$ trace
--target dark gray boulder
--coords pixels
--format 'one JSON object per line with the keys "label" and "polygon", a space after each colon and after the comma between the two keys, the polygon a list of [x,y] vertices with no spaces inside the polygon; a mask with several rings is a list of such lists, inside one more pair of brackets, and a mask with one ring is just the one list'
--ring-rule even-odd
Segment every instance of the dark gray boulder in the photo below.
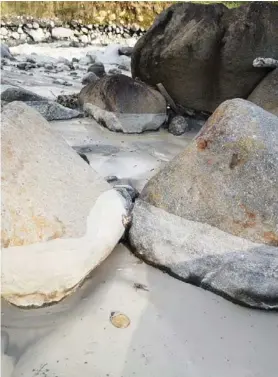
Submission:
{"label": "dark gray boulder", "polygon": [[270,70],[266,68],[258,69],[252,66],[253,60],[260,56],[278,58],[278,30],[277,26],[278,12],[278,6],[270,2],[249,2],[242,6],[231,9],[226,8],[223,4],[200,4],[189,2],[180,2],[171,6],[159,15],[152,26],[136,44],[132,54],[132,76],[137,77],[149,84],[155,85],[161,82],[176,104],[195,109],[213,112],[220,103],[231,98],[246,98]]}
{"label": "dark gray boulder", "polygon": [[120,131],[128,133],[139,133],[148,130],[157,130],[163,124],[166,119],[166,103],[164,97],[157,91],[144,83],[135,80],[125,75],[118,74],[104,77],[93,83],[89,84],[82,89],[79,96],[80,103],[86,113],[92,116],[99,122],[112,131]]}
{"label": "dark gray boulder", "polygon": [[97,62],[93,63],[88,69],[88,72],[92,72],[94,73],[99,77],[101,77],[105,75],[105,69],[103,63],[99,62]]}
{"label": "dark gray boulder", "polygon": [[8,88],[4,91],[1,94],[1,100],[8,102],[19,101],[25,102],[28,101],[45,101],[49,100],[45,97],[39,95],[28,90],[18,87],[11,87],[13,88]]}
{"label": "dark gray boulder", "polygon": [[257,242],[278,246],[278,117],[243,99],[233,99],[225,102],[218,107],[192,142],[184,151],[171,161],[147,183],[141,194],[141,198],[155,206],[186,219],[209,224],[229,233],[238,236]]}
{"label": "dark gray boulder", "polygon": [[119,55],[124,55],[129,57],[131,56],[133,51],[133,47],[125,46],[123,46],[119,48],[118,51]]}

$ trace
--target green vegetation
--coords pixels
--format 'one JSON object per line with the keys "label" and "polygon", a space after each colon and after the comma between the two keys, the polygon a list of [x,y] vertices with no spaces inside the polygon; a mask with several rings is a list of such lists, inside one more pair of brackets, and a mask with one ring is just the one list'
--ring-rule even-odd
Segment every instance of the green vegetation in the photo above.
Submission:
{"label": "green vegetation", "polygon": [[[1,17],[6,16],[32,16],[35,18],[47,18],[49,19],[58,18],[63,21],[80,20],[84,23],[95,23],[104,24],[113,23],[127,25],[136,23],[142,27],[149,27],[152,23],[157,14],[175,2],[137,2],[133,1],[123,2],[89,2],[75,1],[71,2],[67,1],[29,1],[9,2],[1,1]],[[243,4],[243,2],[224,2],[227,7],[235,7]],[[203,3],[213,3],[208,1]]]}

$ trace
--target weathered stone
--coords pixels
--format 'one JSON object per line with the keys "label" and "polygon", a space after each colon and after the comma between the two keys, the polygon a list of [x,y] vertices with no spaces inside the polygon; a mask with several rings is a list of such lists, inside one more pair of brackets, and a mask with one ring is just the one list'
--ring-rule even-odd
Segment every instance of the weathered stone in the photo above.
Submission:
{"label": "weathered stone", "polygon": [[176,136],[177,136],[184,134],[188,129],[189,131],[189,126],[187,120],[182,116],[175,116],[171,121],[169,125],[169,132]]}
{"label": "weathered stone", "polygon": [[119,55],[124,55],[130,57],[131,57],[133,50],[133,48],[128,46],[123,46],[119,48],[118,51]]}
{"label": "weathered stone", "polygon": [[41,42],[47,39],[47,37],[44,32],[41,28],[36,28],[38,29],[33,29],[26,31],[29,36],[36,42]]}
{"label": "weathered stone", "polygon": [[82,84],[85,85],[92,83],[98,80],[100,78],[93,72],[89,72],[83,77],[82,82]]}
{"label": "weathered stone", "polygon": [[58,96],[56,102],[68,108],[75,109],[79,108],[79,95],[77,92],[76,94],[62,95],[60,95]]}
{"label": "weathered stone", "polygon": [[155,176],[150,180],[142,191],[141,198],[155,206],[186,219],[209,224],[229,233],[257,242],[273,245],[278,245],[278,147],[278,117],[273,115],[248,101],[240,99],[228,100],[220,105],[187,149],[171,161]]}
{"label": "weathered stone", "polygon": [[170,95],[177,104],[198,110],[214,111],[217,106],[227,99],[240,97],[246,98],[267,73],[267,69],[257,69],[252,66],[253,60],[259,56],[278,57],[278,30],[277,26],[278,12],[278,7],[270,2],[249,2],[242,6],[231,9],[226,8],[223,4],[201,4],[186,2],[180,2],[171,6],[159,15],[152,26],[142,38],[135,45],[132,56],[132,75],[141,79],[151,85],[162,83]]}
{"label": "weathered stone", "polygon": [[118,193],[91,168],[76,153],[60,136],[53,132],[47,122],[35,111],[21,102],[15,102],[5,106],[2,115],[2,188],[2,233],[1,237],[2,247],[2,276],[1,295],[13,304],[21,306],[40,305],[57,302],[75,290],[89,273],[108,256],[121,237],[125,229],[123,223],[128,223],[127,201]]}
{"label": "weathered stone", "polygon": [[114,75],[110,76],[106,76],[93,83],[86,86],[82,89],[79,96],[81,105],[84,106],[84,110],[91,115],[98,121],[103,124],[112,131],[120,131],[128,133],[139,133],[148,130],[156,130],[162,125],[166,118],[166,102],[162,95],[157,91],[143,83],[134,80],[124,75]]}
{"label": "weathered stone", "polygon": [[26,101],[25,103],[29,106],[38,111],[45,119],[49,121],[56,120],[65,120],[80,117],[82,116],[82,113],[79,111],[71,109],[72,108],[65,107],[53,101],[48,100],[46,101],[39,100],[41,101]]}
{"label": "weathered stone", "polygon": [[139,199],[135,204],[133,211],[133,219],[129,234],[129,238],[133,251],[147,262],[166,271],[172,275],[184,281],[212,291],[237,303],[256,308],[265,309],[278,309],[278,248],[255,243],[229,234],[209,225],[187,220],[155,207]]}
{"label": "weathered stone", "polygon": [[61,27],[56,27],[52,29],[51,33],[53,38],[56,39],[69,39],[74,36],[72,35],[74,34],[72,30],[67,28]]}
{"label": "weathered stone", "polygon": [[277,68],[278,66],[278,61],[277,59],[269,58],[256,58],[253,62],[253,66],[257,68]]}
{"label": "weathered stone", "polygon": [[269,73],[258,85],[249,96],[248,100],[256,104],[266,110],[278,116],[278,67],[276,69]]}
{"label": "weathered stone", "polygon": [[45,101],[49,100],[47,98],[22,88],[14,87],[10,88],[8,88],[4,91],[1,94],[1,100],[8,102],[19,101],[24,101],[22,102],[31,101]]}
{"label": "weathered stone", "polygon": [[97,62],[93,63],[88,69],[88,72],[92,72],[94,73],[99,77],[101,77],[105,75],[105,69],[103,63],[99,62]]}

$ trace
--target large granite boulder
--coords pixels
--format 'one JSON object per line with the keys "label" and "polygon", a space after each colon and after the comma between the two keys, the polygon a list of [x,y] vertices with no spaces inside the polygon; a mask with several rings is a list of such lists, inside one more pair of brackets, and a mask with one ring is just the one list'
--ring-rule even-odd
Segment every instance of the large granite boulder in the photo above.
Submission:
{"label": "large granite boulder", "polygon": [[230,9],[221,4],[202,4],[183,2],[171,6],[158,16],[153,25],[137,43],[134,48],[132,56],[132,76],[137,77],[149,84],[154,85],[162,83],[176,104],[195,109],[213,112],[220,103],[227,99],[236,98],[246,98],[270,70],[266,68],[258,69],[252,66],[253,60],[259,56],[278,58],[278,30],[277,26],[278,12],[278,7],[270,2],[250,2],[242,6]]}
{"label": "large granite boulder", "polygon": [[229,234],[209,225],[184,219],[153,206],[139,199],[136,203],[133,212],[133,219],[131,228],[129,232],[129,241],[134,252],[146,262],[167,272],[178,279],[212,291],[232,301],[246,306],[263,309],[278,309],[278,248],[252,242]]}
{"label": "large granite boulder", "polygon": [[265,77],[252,92],[247,99],[268,111],[278,116],[278,68],[276,68]]}
{"label": "large granite boulder", "polygon": [[166,119],[166,102],[163,96],[158,92],[144,83],[134,80],[127,76],[120,74],[115,75],[106,76],[94,82],[89,84],[82,89],[79,96],[80,103],[89,114],[112,131],[121,131],[127,133],[139,133],[148,130],[157,130],[163,124]]}
{"label": "large granite boulder", "polygon": [[228,100],[220,105],[204,126],[188,148],[171,161],[156,175],[148,182],[141,194],[142,199],[157,207],[189,220],[209,224],[231,234],[248,239],[252,241],[277,246],[278,242],[278,117],[264,110],[251,102],[241,99]]}
{"label": "large granite boulder", "polygon": [[59,301],[77,288],[88,274],[109,255],[123,234],[128,218],[127,201],[107,183],[66,144],[64,140],[53,132],[47,122],[37,112],[21,102],[14,102],[5,106],[2,113],[2,231],[1,235],[2,255],[2,281],[1,294],[5,299],[18,306],[39,306]]}

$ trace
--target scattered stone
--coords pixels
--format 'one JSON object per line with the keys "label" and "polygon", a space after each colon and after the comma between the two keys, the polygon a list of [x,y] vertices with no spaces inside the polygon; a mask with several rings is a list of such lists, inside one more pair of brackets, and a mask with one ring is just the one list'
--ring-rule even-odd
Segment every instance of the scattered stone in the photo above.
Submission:
{"label": "scattered stone", "polygon": [[16,40],[20,39],[20,36],[18,32],[15,31],[11,33],[11,38],[12,38]]}
{"label": "scattered stone", "polygon": [[2,37],[3,35],[3,37],[8,35],[8,30],[6,28],[2,27],[1,26],[0,33]]}
{"label": "scattered stone", "polygon": [[33,29],[39,29],[40,25],[36,22],[34,22],[32,26],[33,26]]}
{"label": "scattered stone", "polygon": [[171,121],[169,127],[169,132],[174,135],[177,136],[179,136],[183,134],[190,129],[187,121],[183,116],[175,116]]}
{"label": "scattered stone", "polygon": [[76,48],[81,47],[80,44],[80,42],[75,40],[72,40],[69,45],[69,47],[75,47]]}
{"label": "scattered stone", "polygon": [[111,76],[105,76],[94,83],[89,84],[82,89],[79,96],[81,106],[83,106],[85,112],[92,116],[99,122],[112,131],[121,131],[125,133],[140,133],[147,130],[157,130],[163,124],[166,119],[166,102],[162,95],[157,91],[143,83],[136,81],[129,77],[124,75],[115,75]]}
{"label": "scattered stone", "polygon": [[71,39],[69,38],[73,37],[73,31],[70,29],[62,27],[56,27],[52,29],[51,34],[54,40],[55,39]]}
{"label": "scattered stone", "polygon": [[133,48],[128,46],[123,46],[119,48],[118,51],[119,55],[124,55],[130,57],[131,57],[133,50]]}
{"label": "scattered stone", "polygon": [[28,71],[26,70],[32,69],[37,67],[36,64],[34,64],[26,62],[20,62],[22,63],[18,63],[17,66],[18,69]]}
{"label": "scattered stone", "polygon": [[94,72],[90,72],[88,73],[83,77],[82,82],[83,85],[88,85],[86,84],[92,83],[98,80],[99,78]]}
{"label": "scattered stone", "polygon": [[234,99],[225,102],[219,106],[190,145],[180,154],[170,162],[146,184],[141,194],[142,199],[159,208],[186,219],[211,225],[231,234],[256,242],[278,246],[278,194],[278,117],[247,101],[240,99]]}
{"label": "scattered stone", "polygon": [[87,44],[89,43],[89,39],[87,35],[83,35],[79,37],[80,42],[86,45]]}
{"label": "scattered stone", "polygon": [[16,101],[24,101],[22,102],[31,101],[45,101],[49,100],[47,98],[22,88],[16,87],[11,87],[13,88],[8,88],[4,91],[1,94],[1,101],[11,102]]}
{"label": "scattered stone", "polygon": [[53,70],[54,69],[54,65],[52,64],[46,63],[44,66],[45,69],[48,70]]}
{"label": "scattered stone", "polygon": [[249,96],[248,100],[254,103],[273,114],[278,116],[278,68],[276,68],[265,77],[257,86]]}
{"label": "scattered stone", "polygon": [[82,65],[88,65],[92,63],[91,58],[90,56],[84,56],[86,57],[82,57],[79,61],[79,64]]}
{"label": "scattered stone", "polygon": [[69,66],[63,63],[58,63],[55,68],[56,68],[56,71],[59,72],[69,72],[71,70]]}
{"label": "scattered stone", "polygon": [[256,58],[253,62],[253,67],[260,68],[277,68],[278,66],[278,60],[271,58]]}
{"label": "scattered stone", "polygon": [[97,58],[94,51],[89,51],[86,53],[86,57],[90,59],[90,63],[95,63],[97,60]]}
{"label": "scattered stone", "polygon": [[93,63],[88,69],[88,72],[92,72],[94,73],[99,77],[101,77],[105,75],[105,69],[103,63],[99,62],[97,62]]}
{"label": "scattered stone", "polygon": [[159,15],[143,37],[137,41],[132,54],[132,76],[137,77],[151,85],[162,83],[169,94],[176,104],[199,110],[213,112],[224,100],[232,98],[247,98],[259,81],[263,79],[268,72],[267,69],[254,69],[251,62],[259,56],[278,57],[278,30],[277,26],[278,8],[274,3],[268,2],[263,5],[259,2],[249,2],[239,7],[229,9],[223,4],[218,3],[208,4],[201,4],[190,2],[178,2],[171,6]]}
{"label": "scattered stone", "polygon": [[202,287],[240,304],[251,307],[270,310],[278,308],[278,289],[277,280],[278,258],[278,248],[255,243],[229,234],[209,225],[199,222],[187,220],[155,207],[139,199],[135,203],[132,215],[133,219],[129,233],[129,240],[132,249],[140,258],[156,267],[160,268],[183,281]]}
{"label": "scattered stone", "polygon": [[61,105],[56,102],[48,100],[47,101],[43,101],[39,100],[41,101],[26,101],[25,103],[39,112],[45,119],[49,121],[58,120],[66,120],[76,118],[78,118],[82,116],[81,112]]}
{"label": "scattered stone", "polygon": [[2,264],[1,293],[3,298],[17,306],[39,306],[57,302],[76,290],[90,272],[108,256],[123,235],[130,214],[126,209],[127,204],[123,197],[98,175],[93,169],[83,162],[73,149],[58,134],[53,132],[45,119],[37,112],[19,101],[6,105],[2,113],[2,188],[2,248],[1,252]]}
{"label": "scattered stone", "polygon": [[79,104],[79,95],[77,92],[76,94],[60,95],[57,98],[56,102],[68,108],[74,109],[78,109],[80,107]]}
{"label": "scattered stone", "polygon": [[108,73],[108,74],[112,75],[121,74],[121,70],[117,68],[113,68],[109,70]]}
{"label": "scattered stone", "polygon": [[72,83],[70,83],[63,79],[57,78],[58,79],[54,79],[53,82],[53,83],[66,86],[72,86]]}
{"label": "scattered stone", "polygon": [[47,39],[47,37],[42,29],[38,28],[36,29],[26,30],[26,33],[36,42],[41,42]]}

